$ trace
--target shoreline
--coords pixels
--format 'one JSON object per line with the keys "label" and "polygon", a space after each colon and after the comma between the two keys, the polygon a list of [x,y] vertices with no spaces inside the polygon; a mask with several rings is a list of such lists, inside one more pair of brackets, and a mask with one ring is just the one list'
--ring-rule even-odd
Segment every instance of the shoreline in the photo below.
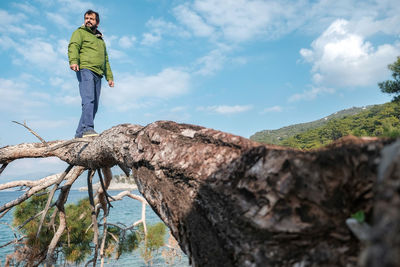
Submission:
{"label": "shoreline", "polygon": [[[122,183],[115,183],[111,182],[110,186],[108,187],[107,191],[120,191],[129,190],[127,191],[137,190],[138,188],[136,184]],[[85,187],[82,187],[76,188],[73,190],[85,191],[89,190],[88,189],[86,185]],[[93,190],[97,190],[100,186],[100,183],[95,183],[97,184],[93,184]]]}

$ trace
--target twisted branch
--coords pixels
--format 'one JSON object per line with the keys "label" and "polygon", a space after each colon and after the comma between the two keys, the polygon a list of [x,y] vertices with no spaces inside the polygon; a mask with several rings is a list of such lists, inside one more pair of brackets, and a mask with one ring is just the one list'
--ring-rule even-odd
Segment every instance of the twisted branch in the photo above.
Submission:
{"label": "twisted branch", "polygon": [[[64,205],[67,200],[70,190],[72,185],[84,170],[84,167],[76,167],[73,173],[62,188],[59,196],[55,204],[57,206],[60,222],[59,226],[50,243],[48,249],[46,256],[46,261],[51,267],[54,263],[55,259],[53,254],[57,244],[63,233],[66,228],[66,217]],[[73,166],[69,166],[65,172],[69,172],[72,167]],[[47,212],[45,208],[43,212]]]}

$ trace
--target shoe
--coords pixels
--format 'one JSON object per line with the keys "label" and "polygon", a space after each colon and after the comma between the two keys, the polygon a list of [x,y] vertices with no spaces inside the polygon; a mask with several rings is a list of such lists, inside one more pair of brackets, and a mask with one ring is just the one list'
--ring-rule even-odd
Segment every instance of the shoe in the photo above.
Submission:
{"label": "shoe", "polygon": [[99,134],[93,130],[91,129],[83,133],[82,138],[89,137],[98,136]]}

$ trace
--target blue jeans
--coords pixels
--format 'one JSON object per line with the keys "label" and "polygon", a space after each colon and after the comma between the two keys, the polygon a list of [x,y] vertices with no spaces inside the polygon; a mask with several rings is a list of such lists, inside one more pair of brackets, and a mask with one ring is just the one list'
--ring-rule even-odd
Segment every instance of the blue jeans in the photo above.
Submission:
{"label": "blue jeans", "polygon": [[80,95],[82,100],[82,112],[80,120],[76,132],[75,137],[78,138],[82,137],[83,133],[89,130],[94,130],[94,119],[98,108],[99,100],[101,89],[101,80],[102,76],[100,76],[93,72],[87,69],[82,69],[76,73],[79,84]]}

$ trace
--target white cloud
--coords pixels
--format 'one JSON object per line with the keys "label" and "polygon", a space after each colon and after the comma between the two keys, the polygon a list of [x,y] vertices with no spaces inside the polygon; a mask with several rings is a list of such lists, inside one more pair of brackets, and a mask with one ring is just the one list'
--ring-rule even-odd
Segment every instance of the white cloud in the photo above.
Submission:
{"label": "white cloud", "polygon": [[394,60],[400,53],[400,44],[390,45],[392,44],[386,44],[375,47],[362,36],[351,31],[353,25],[347,20],[340,19],[333,22],[311,45],[311,49],[301,49],[300,54],[306,61],[312,63],[313,80],[317,84],[328,86],[365,86],[372,85],[385,78],[387,74],[387,70],[386,66]]}
{"label": "white cloud", "polygon": [[36,7],[35,7],[29,3],[27,2],[23,3],[12,3],[12,5],[20,9],[26,13],[33,14],[37,14],[38,11],[37,11]]}
{"label": "white cloud", "polygon": [[179,22],[187,27],[197,36],[203,36],[215,38],[220,36],[229,41],[242,42],[261,36],[268,38],[272,38],[276,36],[278,31],[286,27],[286,21],[288,16],[293,16],[295,8],[298,4],[288,3],[285,4],[278,1],[248,0],[227,0],[223,1],[217,0],[196,0],[191,4],[184,4],[177,6],[174,10],[174,14]]}
{"label": "white cloud", "polygon": [[49,12],[46,13],[47,18],[51,21],[51,23],[64,28],[69,29],[73,28],[73,26],[68,22],[67,18],[59,13]]}
{"label": "white cloud", "polygon": [[108,88],[107,90],[103,90],[104,97],[102,99],[106,105],[112,106],[121,111],[140,107],[144,104],[155,99],[166,99],[179,96],[188,92],[189,88],[190,75],[188,73],[181,70],[170,68],[168,68],[155,75],[150,76],[125,74],[121,75],[115,75],[119,77],[114,88]]}
{"label": "white cloud", "polygon": [[178,6],[174,9],[174,13],[177,18],[182,24],[186,25],[189,29],[193,31],[194,35],[203,37],[206,36],[211,36],[214,32],[214,31],[213,27],[205,23],[205,22],[201,16],[199,15],[194,11],[189,8],[187,4],[186,4]]}
{"label": "white cloud", "polygon": [[335,92],[335,89],[322,87],[313,87],[309,90],[307,90],[302,93],[292,95],[288,100],[290,102],[294,102],[302,100],[312,100],[316,98],[318,96],[324,94],[331,94]]}
{"label": "white cloud", "polygon": [[[99,10],[99,7],[94,4],[90,2],[79,0],[57,0],[59,9],[60,7],[61,14],[69,13],[76,14],[82,14],[82,21],[83,19],[83,13],[87,11],[89,9]],[[58,13],[60,12],[56,12],[54,13]]]}
{"label": "white cloud", "polygon": [[59,103],[63,104],[68,105],[78,106],[81,102],[81,99],[77,90],[77,94],[72,96],[70,95],[63,96],[59,97],[56,97],[56,101]]}
{"label": "white cloud", "polygon": [[121,46],[123,48],[128,49],[126,48],[131,48],[135,42],[136,41],[136,37],[134,36],[124,36],[119,39],[119,46]]}
{"label": "white cloud", "polygon": [[57,41],[57,45],[56,49],[59,54],[60,55],[64,55],[65,57],[67,56],[68,46],[69,42],[65,39],[62,39]]}
{"label": "white cloud", "polygon": [[169,22],[159,18],[157,19],[152,18],[145,24],[149,28],[149,32],[143,33],[142,38],[141,44],[145,46],[150,46],[160,42],[163,36],[172,36],[187,37],[191,35],[183,28],[178,26],[171,22]]}
{"label": "white cloud", "polygon": [[112,48],[107,48],[107,52],[110,59],[110,60],[119,59],[126,59],[127,57],[127,55],[123,52],[119,50]]}
{"label": "white cloud", "polygon": [[266,113],[270,113],[274,112],[274,113],[278,112],[282,112],[283,110],[284,109],[280,106],[272,106],[274,107],[269,107],[264,109],[262,112],[262,114]]}
{"label": "white cloud", "polygon": [[157,33],[145,33],[144,32],[143,37],[141,44],[147,46],[153,45],[161,40],[161,35]]}
{"label": "white cloud", "polygon": [[29,92],[27,84],[10,80],[0,78],[0,97],[1,101],[0,110],[12,113],[23,113],[35,108],[42,106],[46,104],[42,101],[42,97],[35,96],[34,92]]}
{"label": "white cloud", "polygon": [[204,111],[222,114],[224,115],[241,113],[252,109],[253,107],[250,105],[236,105],[232,106],[226,105],[221,105],[219,106],[214,106],[200,107],[196,108],[200,111]]}
{"label": "white cloud", "polygon": [[185,106],[178,106],[173,108],[172,109],[171,107],[170,112],[177,113],[181,112],[186,111],[187,107]]}
{"label": "white cloud", "polygon": [[23,14],[22,13],[12,14],[8,13],[6,10],[0,9],[0,24],[2,27],[6,27],[11,24],[18,23],[27,19],[27,17]]}
{"label": "white cloud", "polygon": [[171,22],[166,21],[162,19],[157,19],[151,18],[146,24],[146,26],[150,28],[150,32],[155,33],[158,35],[170,35],[182,37],[186,37],[190,36],[189,32],[188,32],[184,29]]}
{"label": "white cloud", "polygon": [[198,74],[203,75],[205,76],[214,74],[216,72],[222,68],[227,58],[223,50],[219,49],[215,49],[205,56],[200,58],[196,61],[196,65],[200,68],[194,73]]}
{"label": "white cloud", "polygon": [[383,32],[387,34],[399,34],[400,30],[398,26],[400,22],[400,6],[395,0],[381,1],[366,1],[362,2],[355,0],[317,1],[302,1],[274,0],[270,1],[262,0],[194,0],[193,2],[182,4],[173,9],[173,13],[178,21],[185,26],[196,36],[205,36],[213,38],[221,38],[231,41],[239,42],[246,41],[259,37],[270,39],[276,38],[295,30],[316,33],[327,27],[336,19],[341,17],[351,21],[360,22],[359,33],[365,36],[379,32]]}
{"label": "white cloud", "polygon": [[39,69],[50,70],[55,74],[65,74],[68,67],[68,62],[66,56],[66,51],[63,52],[61,48],[59,48],[63,46],[63,42],[59,42],[54,45],[39,38],[31,40],[22,40],[21,43],[17,44],[15,48],[18,53],[23,56],[23,62],[19,62],[22,64],[30,63],[34,65]]}
{"label": "white cloud", "polygon": [[0,36],[0,46],[2,49],[6,49],[13,48],[17,45],[16,42],[13,41],[10,37],[3,35],[4,36]]}
{"label": "white cloud", "polygon": [[0,33],[9,33],[21,35],[26,34],[26,30],[23,28],[22,24],[27,18],[24,14],[20,13],[14,14],[8,13],[7,11],[0,9]]}
{"label": "white cloud", "polygon": [[24,28],[28,30],[30,32],[34,31],[37,32],[42,33],[46,32],[46,28],[42,26],[38,25],[30,24],[26,23],[25,25],[24,23]]}

